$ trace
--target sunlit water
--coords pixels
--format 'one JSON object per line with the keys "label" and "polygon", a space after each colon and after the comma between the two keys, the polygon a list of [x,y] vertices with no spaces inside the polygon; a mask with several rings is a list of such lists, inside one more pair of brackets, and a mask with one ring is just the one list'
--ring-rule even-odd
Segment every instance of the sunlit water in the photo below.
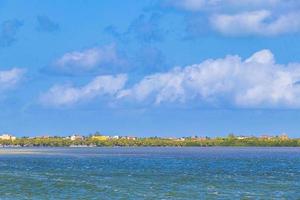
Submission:
{"label": "sunlit water", "polygon": [[300,199],[300,148],[216,148],[211,148],[48,148],[26,149],[0,149],[0,199]]}

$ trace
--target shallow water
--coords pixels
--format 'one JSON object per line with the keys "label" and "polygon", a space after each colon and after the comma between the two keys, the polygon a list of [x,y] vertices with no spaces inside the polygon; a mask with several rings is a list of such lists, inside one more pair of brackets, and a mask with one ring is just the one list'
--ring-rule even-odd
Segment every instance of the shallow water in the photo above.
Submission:
{"label": "shallow water", "polygon": [[210,147],[208,148],[46,148],[0,149],[0,199],[300,199],[300,148],[232,148]]}

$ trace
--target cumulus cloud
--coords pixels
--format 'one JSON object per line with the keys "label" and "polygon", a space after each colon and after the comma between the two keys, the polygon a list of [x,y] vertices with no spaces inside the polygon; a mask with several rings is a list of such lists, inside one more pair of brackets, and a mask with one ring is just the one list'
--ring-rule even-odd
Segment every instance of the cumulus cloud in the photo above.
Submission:
{"label": "cumulus cloud", "polygon": [[0,91],[1,91],[15,87],[22,79],[25,73],[25,70],[20,68],[12,68],[12,69],[0,71]]}
{"label": "cumulus cloud", "polygon": [[300,13],[290,13],[286,14],[273,18],[272,13],[266,10],[261,10],[259,11],[245,12],[232,15],[222,14],[218,14],[211,17],[211,23],[214,29],[223,34],[228,35],[277,35],[287,33],[292,33],[300,31],[300,21],[298,20],[300,17]]}
{"label": "cumulus cloud", "polygon": [[182,103],[190,101],[207,102],[226,102],[232,105],[240,107],[260,107],[264,108],[275,107],[300,107],[300,87],[298,83],[300,79],[300,63],[284,65],[276,64],[273,54],[268,50],[261,50],[245,60],[238,56],[229,55],[224,58],[214,60],[210,59],[198,64],[174,69],[165,73],[158,73],[147,76],[130,88],[124,89],[118,93],[117,99],[129,99],[140,102],[150,101],[156,104],[175,102],[181,102]]}
{"label": "cumulus cloud", "polygon": [[71,85],[56,85],[51,88],[45,93],[40,96],[40,101],[43,105],[50,106],[69,106],[83,101],[87,101],[99,96],[105,96],[103,95],[113,96],[120,90],[123,88],[127,80],[127,76],[122,74],[114,76],[108,76],[98,76],[86,85],[79,87],[75,87]]}
{"label": "cumulus cloud", "polygon": [[98,70],[102,71],[109,70],[108,68],[112,68],[115,66],[124,64],[125,62],[118,54],[117,50],[115,45],[106,45],[108,46],[90,48],[81,51],[77,51],[69,52],[65,54],[54,62],[52,66],[55,70],[65,73],[72,74],[77,73],[88,72]]}

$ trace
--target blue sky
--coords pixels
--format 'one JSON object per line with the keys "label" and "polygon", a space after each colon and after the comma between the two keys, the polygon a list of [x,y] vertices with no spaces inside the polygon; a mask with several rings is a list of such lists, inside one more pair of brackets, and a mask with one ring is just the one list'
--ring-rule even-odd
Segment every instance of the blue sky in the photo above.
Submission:
{"label": "blue sky", "polygon": [[170,0],[129,0],[125,1],[113,0],[94,1],[90,0],[60,1],[20,1],[10,0],[0,2],[0,132],[8,132],[18,136],[29,135],[68,135],[74,133],[89,134],[98,131],[106,135],[163,136],[222,136],[231,133],[251,135],[288,133],[292,137],[300,137],[300,85],[300,20],[300,3],[295,0]]}

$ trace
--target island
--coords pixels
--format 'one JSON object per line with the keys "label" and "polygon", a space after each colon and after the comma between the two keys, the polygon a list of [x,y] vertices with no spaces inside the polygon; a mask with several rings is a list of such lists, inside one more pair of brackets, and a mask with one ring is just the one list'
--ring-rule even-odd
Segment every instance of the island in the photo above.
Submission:
{"label": "island", "polygon": [[0,146],[3,147],[92,147],[127,146],[141,147],[145,146],[154,147],[187,147],[191,146],[199,147],[222,146],[246,146],[269,147],[300,147],[300,138],[290,138],[285,134],[275,136],[263,135],[258,137],[256,136],[239,136],[232,134],[230,134],[224,137],[201,137],[197,136],[187,137],[144,137],[122,136],[107,136],[96,133],[88,136],[83,136],[79,134],[75,134],[66,137],[56,136],[47,136],[25,137],[16,137],[9,134],[4,134],[0,136]]}

